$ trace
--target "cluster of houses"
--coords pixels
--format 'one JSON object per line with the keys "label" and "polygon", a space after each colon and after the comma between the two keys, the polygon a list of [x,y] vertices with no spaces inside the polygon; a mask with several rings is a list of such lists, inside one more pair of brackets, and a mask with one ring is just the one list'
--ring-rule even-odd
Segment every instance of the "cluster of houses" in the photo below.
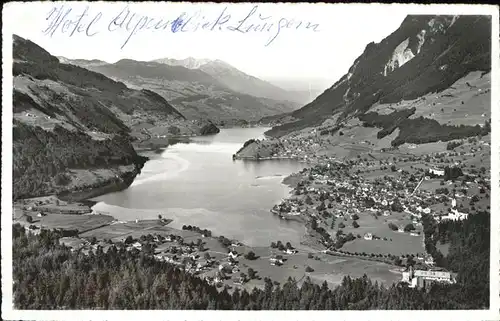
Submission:
{"label": "cluster of houses", "polygon": [[234,250],[230,250],[227,256],[227,261],[220,261],[218,267],[213,276],[208,275],[204,277],[205,281],[212,285],[221,286],[224,280],[228,279],[230,274],[232,275],[232,281],[234,284],[241,285],[248,281],[245,275],[242,273],[238,275],[237,273],[240,272],[238,257],[241,255]]}
{"label": "cluster of houses", "polygon": [[[371,212],[375,215],[382,216],[389,216],[395,211],[410,214],[414,225],[419,226],[422,215],[426,214],[442,220],[461,220],[467,218],[468,214],[459,212],[456,206],[456,199],[466,197],[463,193],[458,192],[453,195],[441,195],[418,188],[423,181],[430,178],[424,177],[419,181],[414,179],[410,180],[410,173],[399,171],[400,175],[392,176],[388,175],[371,180],[365,179],[361,176],[342,169],[338,162],[329,162],[325,165],[319,165],[309,170],[310,180],[303,180],[302,184],[296,187],[295,196],[282,201],[279,205],[275,206],[272,211],[276,213],[291,215],[308,215],[318,218],[318,224],[321,217],[315,209],[319,203],[306,204],[300,195],[306,195],[313,196],[321,202],[328,200],[327,212],[338,218],[348,218],[363,212]],[[452,203],[447,216],[433,210],[433,205],[442,204],[444,200],[446,204]],[[435,173],[440,174],[444,173],[442,169],[430,168]],[[404,227],[400,227],[401,232],[404,232]]]}
{"label": "cluster of houses", "polygon": [[[27,117],[35,118],[39,117],[37,115],[32,113],[26,112],[25,115]],[[51,119],[51,116],[46,115],[45,118],[45,119],[49,120],[47,119]]]}
{"label": "cluster of houses", "polygon": [[279,139],[275,146],[277,147],[275,151],[271,156],[273,157],[301,159],[301,160],[308,161],[317,160],[322,158],[315,154],[322,148],[323,144],[322,140],[315,137],[317,131],[313,130],[308,137],[303,137],[289,138]]}

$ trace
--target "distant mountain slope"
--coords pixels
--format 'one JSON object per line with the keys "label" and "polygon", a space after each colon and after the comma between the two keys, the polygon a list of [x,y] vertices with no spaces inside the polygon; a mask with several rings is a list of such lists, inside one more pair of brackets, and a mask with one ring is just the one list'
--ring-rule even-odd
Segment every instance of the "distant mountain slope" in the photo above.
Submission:
{"label": "distant mountain slope", "polygon": [[103,65],[108,64],[107,62],[100,60],[96,59],[88,60],[76,59],[72,60],[61,56],[59,56],[57,57],[60,63],[70,64],[73,60],[74,64],[78,64],[97,65]]}
{"label": "distant mountain slope", "polygon": [[188,58],[177,60],[179,59],[164,58],[152,60],[155,62],[169,65],[174,66],[181,66],[190,69],[196,69],[205,64],[211,61],[210,59],[196,59],[192,57],[188,57]]}
{"label": "distant mountain slope", "polygon": [[281,136],[305,128],[318,125],[335,114],[339,114],[336,122],[340,123],[347,118],[364,114],[374,103],[396,103],[402,100],[414,99],[429,93],[442,91],[472,71],[489,71],[491,67],[490,55],[491,27],[490,17],[485,16],[408,16],[397,30],[377,44],[373,43],[368,44],[363,54],[356,59],[348,72],[331,87],[313,101],[302,108],[289,114],[295,121],[274,128],[266,134],[274,136]]}
{"label": "distant mountain slope", "polygon": [[370,43],[344,76],[311,103],[296,111],[283,115],[262,118],[262,122],[278,125],[265,133],[268,140],[249,143],[236,154],[235,158],[289,157],[308,160],[329,156],[346,159],[364,156],[385,158],[392,153],[399,154],[420,153],[427,150],[444,151],[448,148],[447,143],[454,140],[460,145],[466,138],[479,137],[487,143],[491,129],[491,18],[487,16],[408,16],[398,29],[378,44]]}
{"label": "distant mountain slope", "polygon": [[[238,92],[254,96],[276,100],[290,101],[298,103],[305,103],[312,100],[309,94],[302,91],[290,91],[282,88],[269,82],[247,74],[243,72],[231,65],[221,60],[199,59],[188,57],[189,58],[179,60],[175,59],[165,58],[153,60],[152,61],[173,66],[182,66],[191,69],[199,69],[210,75],[226,86],[226,87]],[[312,98],[317,96],[315,91]]]}
{"label": "distant mountain slope", "polygon": [[179,65],[171,65],[155,62],[145,62],[123,59],[113,64],[101,64],[97,65],[91,61],[79,60],[65,60],[71,63],[105,75],[113,79],[122,81],[131,87],[140,88],[147,88],[159,94],[170,102],[184,115],[190,119],[208,119],[216,121],[225,121],[237,119],[242,119],[250,121],[259,119],[265,116],[274,115],[295,110],[299,105],[294,103],[255,97],[250,95],[240,93],[232,90],[215,78],[199,69],[189,69]]}
{"label": "distant mountain slope", "polygon": [[60,63],[58,59],[31,41],[14,35],[13,44],[13,138],[13,169],[14,181],[13,194],[15,198],[58,193],[91,191],[95,187],[113,186],[120,188],[127,186],[141,169],[145,159],[137,155],[131,144],[131,135],[144,123],[166,126],[178,126],[183,133],[199,134],[201,130],[199,126],[188,121],[160,95],[148,90],[135,90],[102,75],[74,65]]}

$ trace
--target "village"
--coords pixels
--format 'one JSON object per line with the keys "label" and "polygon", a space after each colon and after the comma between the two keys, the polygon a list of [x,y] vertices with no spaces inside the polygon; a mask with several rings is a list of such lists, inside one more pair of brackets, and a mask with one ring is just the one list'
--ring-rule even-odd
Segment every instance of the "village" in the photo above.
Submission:
{"label": "village", "polygon": [[[423,272],[435,269],[433,257],[425,251],[422,221],[425,216],[437,222],[449,220],[462,220],[478,211],[490,211],[490,198],[489,161],[489,143],[476,137],[443,145],[448,148],[428,153],[399,155],[368,153],[346,161],[332,157],[303,171],[294,177],[291,196],[273,207],[270,211],[284,219],[294,218],[306,222],[310,244],[326,248],[328,252],[368,259],[376,259],[401,265],[409,259],[416,262],[423,270],[413,273],[414,278],[405,274],[402,281],[415,285],[418,279],[432,280]],[[449,272],[441,270],[446,280],[451,280]],[[446,253],[446,245],[439,244],[441,252]]]}
{"label": "village", "polygon": [[[61,232],[60,244],[69,247],[72,252],[88,255],[97,255],[108,252],[112,247],[118,251],[126,251],[136,254],[142,253],[150,256],[159,261],[175,265],[180,269],[197,276],[221,290],[225,288],[230,290],[239,287],[249,289],[256,287],[263,288],[266,282],[272,281],[276,284],[286,281],[288,277],[294,277],[298,280],[303,279],[305,275],[315,270],[307,264],[308,258],[315,261],[312,265],[317,267],[319,263],[323,263],[322,271],[328,266],[328,262],[322,262],[318,256],[313,256],[310,252],[298,251],[288,242],[284,243],[280,241],[274,242],[268,247],[258,248],[251,248],[235,240],[230,240],[222,236],[216,237],[212,236],[210,231],[193,226],[183,226],[182,230],[173,229],[167,226],[168,222],[160,218],[156,220],[152,220],[125,222],[115,221],[106,226],[90,230],[80,234],[63,229],[56,228],[52,229]],[[38,220],[30,223],[18,220],[25,228],[26,234],[40,234],[42,230],[46,230],[48,226],[40,226]],[[320,257],[325,254],[317,252]]]}

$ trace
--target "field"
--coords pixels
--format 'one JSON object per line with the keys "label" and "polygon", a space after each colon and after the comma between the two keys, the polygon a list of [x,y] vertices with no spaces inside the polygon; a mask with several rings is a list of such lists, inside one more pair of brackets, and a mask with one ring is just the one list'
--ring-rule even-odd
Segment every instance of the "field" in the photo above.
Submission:
{"label": "field", "polygon": [[[131,222],[124,222],[126,223],[119,222],[80,234],[81,237],[95,237],[98,239],[111,239],[113,242],[122,241],[130,235],[134,238],[138,238],[142,235],[153,234],[158,234],[164,236],[172,234],[175,230],[167,226],[159,220],[143,220],[145,221]],[[181,231],[184,236],[189,233],[189,236],[193,236],[198,233],[185,231]]]}
{"label": "field", "polygon": [[439,241],[436,245],[436,248],[445,256],[447,256],[449,252],[450,243],[441,244]]}
{"label": "field", "polygon": [[[113,217],[106,215],[82,215],[60,214],[47,214],[46,216],[39,218],[41,217],[32,216],[33,220],[32,224],[38,227],[41,227],[49,229],[56,229],[77,230],[81,233],[91,230],[93,230],[99,227],[110,224],[114,220]],[[25,224],[31,225],[26,222]]]}
{"label": "field", "polygon": [[[251,249],[260,257],[256,260],[248,260],[241,256],[238,258],[240,271],[224,282],[225,284],[247,289],[251,291],[252,287],[264,288],[265,283],[263,278],[268,277],[277,282],[284,283],[289,277],[293,278],[300,284],[306,277],[310,277],[312,281],[319,283],[326,281],[331,289],[340,284],[344,276],[361,277],[365,274],[369,275],[372,279],[384,284],[389,285],[400,280],[401,276],[399,269],[394,266],[379,262],[363,260],[355,258],[340,257],[321,253],[316,253],[313,258],[308,258],[307,252],[303,251],[299,251],[299,253],[288,255],[278,252],[273,249],[263,247]],[[239,276],[241,272],[247,274],[248,268],[251,268],[257,272],[257,279],[251,280],[243,285],[236,285],[232,280],[235,276]],[[274,266],[270,265],[269,258],[273,254],[282,254],[286,260],[282,266]],[[307,266],[312,268],[313,272],[305,272]],[[205,275],[213,275],[214,271],[209,271]]]}
{"label": "field", "polygon": [[432,153],[445,151],[446,149],[447,142],[443,142],[439,141],[439,142],[428,143],[416,145],[411,146],[414,148],[409,147],[412,145],[406,144],[406,143],[399,146],[399,150],[404,153],[406,153],[421,156],[419,155],[424,155]]}
{"label": "field", "polygon": [[455,82],[450,88],[446,89],[438,94],[428,94],[418,99],[392,104],[376,104],[369,110],[382,114],[388,114],[395,110],[416,107],[416,113],[410,117],[414,119],[421,116],[435,120],[442,124],[459,125],[469,125],[484,124],[484,121],[491,118],[491,72],[481,77],[481,72],[472,72]]}
{"label": "field", "polygon": [[[358,234],[362,237],[346,243],[341,249],[345,251],[372,254],[390,254],[394,255],[415,254],[424,252],[422,236],[413,236],[409,233],[394,231],[389,228],[388,224],[392,223],[399,227],[403,227],[412,222],[409,214],[405,213],[399,213],[393,212],[389,217],[381,216],[376,219],[371,214],[371,212],[360,213],[357,221],[360,226],[357,229],[352,226],[353,221],[349,219],[345,221],[341,219],[337,219],[335,224],[336,230],[342,221],[346,227],[342,229],[345,234],[351,233],[355,236]],[[381,238],[377,240],[365,240],[363,237],[365,233],[371,233]],[[422,226],[416,226],[416,232],[422,232]],[[387,237],[387,241],[382,239]]]}

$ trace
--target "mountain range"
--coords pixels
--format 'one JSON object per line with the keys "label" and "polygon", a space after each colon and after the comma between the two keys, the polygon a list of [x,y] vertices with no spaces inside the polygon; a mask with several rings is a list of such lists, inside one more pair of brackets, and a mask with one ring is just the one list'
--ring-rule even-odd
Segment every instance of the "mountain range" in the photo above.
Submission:
{"label": "mountain range", "polygon": [[290,112],[300,107],[300,103],[292,101],[293,95],[282,89],[259,79],[248,75],[220,60],[197,60],[193,58],[188,58],[184,60],[162,59],[151,61],[137,61],[129,59],[124,59],[112,64],[94,60],[70,59],[59,57],[60,61],[83,67],[102,74],[108,77],[125,83],[132,88],[146,88],[158,93],[189,119],[208,119],[218,122],[228,122],[236,120],[255,121],[263,117],[273,115]]}
{"label": "mountain range", "polygon": [[395,104],[420,98],[429,94],[442,92],[473,71],[489,72],[491,68],[491,19],[487,16],[441,16],[419,15],[405,18],[400,27],[379,43],[369,43],[362,54],[356,59],[346,74],[315,99],[301,108],[280,117],[274,117],[274,121],[280,124],[266,133],[271,136],[282,136],[309,127],[319,126],[328,120],[335,119],[333,123],[337,126],[350,119],[365,115],[375,104]]}
{"label": "mountain range", "polygon": [[310,101],[310,97],[309,92],[305,93],[306,86],[302,91],[296,90],[286,90],[279,87],[272,83],[247,74],[227,63],[218,59],[213,60],[207,59],[196,59],[192,57],[179,60],[166,58],[153,60],[155,62],[161,63],[173,66],[182,66],[191,69],[199,69],[212,76],[225,86],[235,91],[258,97],[276,100],[291,101],[304,104]]}

